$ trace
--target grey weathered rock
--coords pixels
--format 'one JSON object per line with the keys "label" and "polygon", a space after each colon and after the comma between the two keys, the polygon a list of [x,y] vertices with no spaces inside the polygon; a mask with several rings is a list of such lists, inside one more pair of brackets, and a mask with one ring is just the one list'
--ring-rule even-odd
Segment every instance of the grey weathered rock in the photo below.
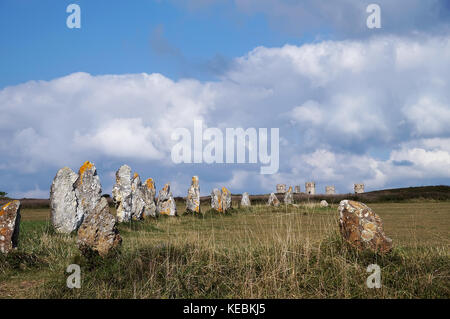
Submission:
{"label": "grey weathered rock", "polygon": [[365,185],[363,184],[354,184],[354,192],[357,194],[364,193],[365,191],[364,189]]}
{"label": "grey weathered rock", "polygon": [[277,184],[276,187],[276,192],[279,193],[283,193],[283,195],[286,191],[286,185],[284,184]]}
{"label": "grey weathered rock", "polygon": [[16,248],[18,244],[20,224],[21,215],[20,214],[20,202],[16,200],[8,203],[4,205],[0,208],[0,253],[7,254],[14,248]]}
{"label": "grey weathered rock", "polygon": [[251,206],[251,202],[249,196],[250,195],[246,192],[245,191],[242,195],[241,202],[241,206],[243,207],[247,207]]}
{"label": "grey weathered rock", "polygon": [[211,197],[211,207],[217,211],[223,213],[224,213],[231,208],[231,194],[227,188],[223,187],[222,186],[222,191],[216,188],[212,190]]}
{"label": "grey weathered rock", "polygon": [[74,184],[78,178],[78,174],[77,174],[67,167],[63,167],[58,171],[52,183],[50,193],[51,222],[57,232],[64,233],[70,233],[77,230],[81,224],[84,216],[83,211],[77,209],[78,203],[75,191]]}
{"label": "grey weathered rock", "polygon": [[285,205],[289,205],[293,204],[293,190],[291,186],[290,186],[287,192],[285,193],[284,198],[284,203]]}
{"label": "grey weathered rock", "polygon": [[167,183],[159,192],[157,200],[157,213],[163,215],[173,216],[177,216],[177,213],[176,204],[172,194],[170,190],[170,183]]}
{"label": "grey weathered rock", "polygon": [[143,219],[143,216],[146,204],[144,197],[145,197],[144,193],[145,191],[144,187],[141,182],[140,177],[137,173],[134,173],[134,175],[131,184],[132,197],[131,214],[131,218],[135,220],[139,220]]}
{"label": "grey weathered rock", "polygon": [[336,194],[335,190],[335,186],[326,186],[326,189],[325,190],[327,195],[331,195]]}
{"label": "grey weathered rock", "polygon": [[340,202],[338,209],[340,217],[339,222],[341,234],[345,241],[358,250],[369,249],[375,252],[386,253],[392,249],[392,240],[384,234],[382,221],[379,216],[372,211],[368,206],[360,202],[348,200],[344,200]]}
{"label": "grey weathered rock", "polygon": [[314,195],[315,193],[315,183],[313,182],[306,182],[305,185],[306,194]]}
{"label": "grey weathered rock", "polygon": [[296,187],[295,185],[294,192],[295,194],[299,194],[301,191],[301,189],[299,185],[297,185]]}
{"label": "grey weathered rock", "polygon": [[119,234],[119,232],[116,226],[116,220],[114,216],[110,214],[108,202],[105,198],[101,198],[94,209],[89,212],[85,217],[78,231],[77,240],[79,248],[84,255],[88,255],[92,251],[97,252],[100,256],[105,257],[114,249],[118,248],[121,244],[122,240]]}
{"label": "grey weathered rock", "polygon": [[155,201],[156,189],[152,178],[148,178],[145,182],[143,186],[143,199],[145,203],[144,211],[143,216],[144,218],[151,217],[157,217],[156,203]]}
{"label": "grey weathered rock", "polygon": [[116,173],[116,183],[112,190],[113,200],[115,204],[116,210],[116,217],[119,222],[126,222],[131,220],[132,216],[132,183],[131,168],[127,165],[122,165]]}
{"label": "grey weathered rock", "polygon": [[211,208],[217,211],[221,211],[222,210],[221,199],[222,195],[219,189],[215,188],[214,188],[211,194]]}
{"label": "grey weathered rock", "polygon": [[199,180],[198,176],[193,176],[192,179],[191,186],[189,187],[187,196],[186,201],[186,210],[189,212],[195,213],[199,213],[201,212],[200,205],[200,193]]}
{"label": "grey weathered rock", "polygon": [[267,205],[272,206],[278,207],[280,204],[279,200],[278,199],[274,193],[271,193],[269,197]]}
{"label": "grey weathered rock", "polygon": [[323,207],[324,208],[329,206],[328,202],[326,200],[322,200],[320,203],[320,207]]}
{"label": "grey weathered rock", "polygon": [[102,189],[98,175],[94,164],[88,161],[86,161],[80,168],[78,173],[78,177],[74,184],[75,192],[76,197],[78,202],[77,211],[77,216],[85,216],[95,208],[101,199]]}

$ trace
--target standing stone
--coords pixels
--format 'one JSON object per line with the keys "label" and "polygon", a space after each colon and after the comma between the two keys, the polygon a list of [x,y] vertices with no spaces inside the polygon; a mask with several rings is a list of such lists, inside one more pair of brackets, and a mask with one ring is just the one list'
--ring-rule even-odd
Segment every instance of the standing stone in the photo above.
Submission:
{"label": "standing stone", "polygon": [[358,250],[369,249],[375,252],[385,253],[391,250],[393,241],[384,234],[382,221],[378,215],[373,212],[370,208],[363,203],[349,200],[344,200],[340,202],[338,209],[340,217],[339,222],[341,235],[342,235],[345,241]]}
{"label": "standing stone", "polygon": [[324,208],[329,206],[328,202],[326,200],[322,200],[320,203],[320,207]]}
{"label": "standing stone", "polygon": [[152,178],[148,178],[145,182],[143,186],[143,197],[145,204],[145,206],[143,216],[144,218],[151,217],[157,217],[155,198],[156,192],[155,186]]}
{"label": "standing stone", "polygon": [[299,185],[297,185],[296,187],[295,185],[294,192],[295,194],[299,194],[301,191],[301,189]]}
{"label": "standing stone", "polygon": [[336,194],[335,187],[336,186],[326,186],[325,191],[327,195],[332,195]]}
{"label": "standing stone", "polygon": [[116,173],[116,183],[114,186],[112,191],[113,199],[116,209],[116,217],[119,222],[127,222],[131,220],[132,216],[132,187],[131,168],[127,165],[122,165]]}
{"label": "standing stone", "polygon": [[187,196],[186,201],[186,209],[188,212],[195,213],[200,213],[200,193],[199,180],[198,176],[193,176],[192,179],[191,186],[189,187]]}
{"label": "standing stone", "polygon": [[251,206],[251,202],[249,196],[250,195],[246,192],[245,191],[242,195],[241,202],[241,206],[244,207],[249,207]]}
{"label": "standing stone", "polygon": [[366,192],[364,190],[364,184],[354,184],[354,191],[357,195],[358,194]]}
{"label": "standing stone", "polygon": [[278,193],[282,193],[283,195],[286,191],[286,185],[284,184],[277,184],[276,187],[276,192]]}
{"label": "standing stone", "polygon": [[144,212],[146,203],[145,204],[144,195],[144,188],[140,179],[140,176],[136,173],[135,172],[131,183],[132,202],[131,209],[131,218],[134,220],[141,220],[143,217]]}
{"label": "standing stone", "polygon": [[116,226],[116,220],[112,214],[110,214],[108,202],[105,198],[101,198],[101,199],[93,210],[86,215],[83,222],[78,231],[78,236],[77,241],[79,248],[84,255],[88,255],[92,251],[97,252],[100,256],[105,257],[114,249],[119,247],[121,245],[122,239]]}
{"label": "standing stone", "polygon": [[78,203],[75,191],[74,184],[78,178],[78,175],[69,168],[65,166],[58,171],[52,183],[50,193],[51,222],[57,232],[62,233],[70,233],[77,230],[83,221],[83,211],[77,209]]}
{"label": "standing stone", "polygon": [[166,183],[163,189],[159,191],[159,193],[157,201],[157,213],[159,214],[171,216],[177,216],[177,214],[176,205],[174,199],[170,190],[170,183]]}
{"label": "standing stone", "polygon": [[314,195],[315,193],[315,183],[313,182],[306,182],[305,184],[306,194]]}
{"label": "standing stone", "polygon": [[102,190],[99,177],[97,174],[97,171],[94,164],[88,161],[86,161],[80,168],[78,173],[78,177],[74,184],[75,192],[76,197],[78,201],[77,211],[77,215],[86,217],[87,214],[94,210],[101,198]]}
{"label": "standing stone", "polygon": [[293,190],[291,185],[286,193],[285,192],[284,199],[284,203],[285,205],[289,205],[293,204]]}
{"label": "standing stone", "polygon": [[272,206],[278,207],[280,204],[279,200],[278,199],[274,193],[271,193],[269,197],[269,199],[267,205]]}
{"label": "standing stone", "polygon": [[219,189],[215,188],[214,188],[211,194],[211,208],[217,211],[221,212],[222,210],[222,206],[221,202],[222,198],[222,195]]}
{"label": "standing stone", "polygon": [[231,207],[232,202],[231,193],[227,188],[223,187],[222,188],[222,212],[227,212]]}
{"label": "standing stone", "polygon": [[12,249],[17,247],[18,243],[19,236],[20,222],[21,217],[20,212],[20,202],[16,200],[3,205],[0,209],[0,252],[4,254],[8,254]]}

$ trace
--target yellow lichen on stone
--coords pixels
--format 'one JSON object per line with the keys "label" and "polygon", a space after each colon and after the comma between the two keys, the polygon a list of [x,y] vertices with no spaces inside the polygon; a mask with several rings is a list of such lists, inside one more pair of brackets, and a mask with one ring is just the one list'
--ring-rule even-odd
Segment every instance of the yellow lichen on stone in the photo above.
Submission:
{"label": "yellow lichen on stone", "polygon": [[152,178],[148,178],[145,183],[148,189],[154,189],[154,185],[153,180]]}
{"label": "yellow lichen on stone", "polygon": [[91,162],[87,161],[80,167],[79,172],[80,180],[80,184],[84,183],[83,182],[83,175],[85,171],[92,168],[93,166],[93,164]]}
{"label": "yellow lichen on stone", "polygon": [[139,176],[139,175],[136,171],[134,174],[134,178],[140,177]]}

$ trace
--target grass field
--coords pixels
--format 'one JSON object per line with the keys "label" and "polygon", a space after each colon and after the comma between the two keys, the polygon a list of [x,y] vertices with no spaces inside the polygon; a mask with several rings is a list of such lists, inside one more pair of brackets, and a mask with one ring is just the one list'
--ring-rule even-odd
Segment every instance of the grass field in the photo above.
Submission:
{"label": "grass field", "polygon": [[[23,209],[19,249],[6,257],[0,256],[0,296],[8,298],[265,298],[450,298],[450,202],[428,201],[403,203],[374,203],[369,206],[383,218],[386,234],[394,240],[394,249],[391,254],[384,256],[375,255],[369,252],[356,253],[345,245],[338,234],[336,205],[328,208],[320,208],[315,204],[300,204],[296,207],[271,208],[264,206],[255,206],[250,209],[235,209],[229,216],[207,212],[204,217],[186,216],[120,224],[119,229],[124,242],[118,256],[106,260],[86,259],[80,255],[75,242],[76,236],[55,234],[49,225],[49,209]],[[66,286],[66,267],[74,262],[82,267],[82,288],[70,290]],[[370,289],[365,286],[367,265],[377,263],[382,269],[382,289]],[[181,213],[184,207],[181,202],[178,208]]]}

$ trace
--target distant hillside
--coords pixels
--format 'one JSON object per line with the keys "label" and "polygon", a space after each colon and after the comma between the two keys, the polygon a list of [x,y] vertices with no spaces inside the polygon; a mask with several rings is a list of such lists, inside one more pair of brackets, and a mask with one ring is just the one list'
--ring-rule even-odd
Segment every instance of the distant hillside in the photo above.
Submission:
{"label": "distant hillside", "polygon": [[[345,194],[327,195],[323,194],[309,195],[302,193],[298,194],[294,194],[294,200],[297,202],[326,200],[330,203],[338,203],[344,199],[350,199],[366,203],[383,202],[397,202],[413,200],[427,200],[446,201],[450,200],[450,186],[425,186],[423,187],[415,187],[381,190],[369,192],[361,194]],[[49,199],[20,199],[23,208],[49,208]],[[249,195],[253,204],[257,203],[262,204],[267,202],[269,194],[262,195]],[[241,195],[232,195],[233,202],[240,202]],[[200,201],[204,203],[210,201],[210,196],[203,196]],[[0,199],[0,205],[2,205],[13,199]],[[184,201],[184,197],[175,197],[175,201]],[[277,196],[281,201],[284,194],[277,194]],[[107,198],[111,206],[112,204],[112,198]]]}

